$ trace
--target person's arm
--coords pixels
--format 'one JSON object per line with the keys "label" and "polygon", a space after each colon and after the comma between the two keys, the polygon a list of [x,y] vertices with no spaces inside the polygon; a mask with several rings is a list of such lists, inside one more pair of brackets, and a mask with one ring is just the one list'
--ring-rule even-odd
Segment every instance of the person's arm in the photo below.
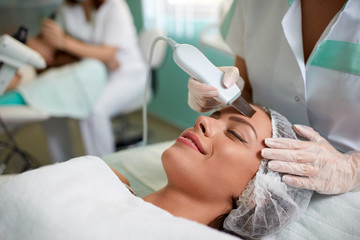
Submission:
{"label": "person's arm", "polygon": [[14,90],[20,83],[21,77],[22,77],[20,72],[18,70],[15,75],[13,77],[10,83],[7,87],[5,91],[6,92],[8,92]]}
{"label": "person's arm", "polygon": [[26,44],[31,48],[39,53],[45,60],[47,64],[48,65],[52,65],[54,61],[54,57],[57,50],[40,36],[36,36],[28,39]]}
{"label": "person's arm", "polygon": [[84,43],[73,38],[67,35],[64,38],[64,44],[62,50],[66,52],[68,52],[76,56],[83,58],[85,57],[90,58],[94,58],[99,60],[105,63],[109,70],[114,70],[118,68],[119,64],[117,60],[116,59],[116,53],[118,49],[116,47],[106,46],[102,45],[102,46],[93,45]]}
{"label": "person's arm", "polygon": [[116,59],[117,47],[102,45],[95,45],[82,42],[66,34],[55,21],[49,19],[45,19],[43,24],[42,33],[43,39],[55,48],[55,49],[64,51],[81,58],[94,58],[99,60],[105,63],[109,70],[114,70],[118,68],[120,64]]}
{"label": "person's arm", "polygon": [[323,194],[338,194],[353,190],[359,190],[360,184],[360,152],[356,151],[346,153],[342,153],[336,150],[329,142],[310,127],[299,125],[294,125],[294,130],[300,135],[310,141],[304,141],[288,139],[265,139],[266,145],[272,148],[266,148],[262,150],[262,157],[272,160],[268,164],[268,168],[274,171],[285,173],[283,177],[283,181],[288,184],[295,187],[313,190]]}

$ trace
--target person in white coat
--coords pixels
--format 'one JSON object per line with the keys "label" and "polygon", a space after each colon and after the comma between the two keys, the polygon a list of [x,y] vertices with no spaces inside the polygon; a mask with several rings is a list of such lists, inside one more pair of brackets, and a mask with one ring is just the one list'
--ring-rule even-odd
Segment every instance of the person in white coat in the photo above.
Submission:
{"label": "person in white coat", "polygon": [[109,75],[104,89],[94,105],[90,116],[80,120],[80,128],[86,154],[100,157],[115,151],[115,146],[111,122],[111,117],[118,114],[129,112],[141,106],[145,86],[146,70],[146,64],[139,48],[136,31],[129,8],[124,0],[68,0],[57,9],[56,20],[46,19],[43,24],[41,37],[51,48],[65,52],[79,58],[94,58],[101,61],[106,65]]}
{"label": "person in white coat", "polygon": [[[234,2],[222,25],[221,31],[225,40],[236,55],[235,68],[223,68],[224,74],[223,83],[227,88],[236,82],[242,89],[242,94],[247,100],[262,104],[274,109],[285,115],[293,123],[299,123],[293,127],[304,140],[274,139],[266,139],[265,143],[269,148],[262,149],[262,157],[272,159],[269,163],[269,169],[285,173],[282,180],[290,185],[301,188],[311,189],[324,194],[336,194],[358,189],[360,185],[360,93],[360,0],[337,0],[331,1],[315,0],[276,0],[272,1],[250,0],[239,0]],[[208,111],[219,104],[212,98],[218,95],[217,90],[189,78],[189,106],[198,111]]]}

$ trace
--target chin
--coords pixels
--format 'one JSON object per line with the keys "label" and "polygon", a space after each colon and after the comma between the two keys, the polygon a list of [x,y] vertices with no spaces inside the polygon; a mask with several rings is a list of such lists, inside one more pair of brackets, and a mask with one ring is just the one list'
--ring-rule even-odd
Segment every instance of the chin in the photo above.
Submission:
{"label": "chin", "polygon": [[177,159],[181,157],[179,156],[182,156],[180,149],[176,149],[173,144],[172,146],[164,151],[161,156],[161,160],[164,167],[169,163],[172,162]]}
{"label": "chin", "polygon": [[173,145],[164,151],[161,157],[163,163],[164,165],[164,161],[169,161],[173,162],[176,161],[180,161],[180,163],[185,163],[187,158],[193,161],[197,158],[199,158],[198,152],[197,152],[181,143],[177,142],[176,141]]}
{"label": "chin", "polygon": [[174,145],[164,151],[161,157],[162,164],[168,179],[179,178],[183,178],[183,175],[189,174],[192,172],[193,158],[188,154],[182,148],[175,145],[174,147]]}

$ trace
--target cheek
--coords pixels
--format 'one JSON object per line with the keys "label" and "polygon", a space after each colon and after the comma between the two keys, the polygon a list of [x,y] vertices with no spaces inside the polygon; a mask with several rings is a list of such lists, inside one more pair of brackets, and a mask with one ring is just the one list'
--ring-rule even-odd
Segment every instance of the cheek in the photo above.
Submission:
{"label": "cheek", "polygon": [[257,163],[257,160],[260,160],[260,152],[257,147],[255,147],[252,145],[243,145],[241,146],[228,144],[230,145],[226,145],[219,150],[215,155],[215,159],[217,159],[221,162],[225,163],[229,167],[246,169],[249,168],[253,168],[253,165]]}
{"label": "cheek", "polygon": [[189,194],[200,197],[209,196],[214,189],[213,188],[211,182],[212,181],[208,174],[207,170],[204,166],[204,159],[200,159],[196,156],[191,158],[189,152],[186,157],[178,151],[179,149],[173,148],[165,151],[162,156],[162,162],[167,178],[168,185],[169,185]]}
{"label": "cheek", "polygon": [[237,196],[241,193],[248,183],[255,175],[257,171],[260,164],[260,159],[258,153],[255,149],[242,147],[244,148],[237,148],[236,151],[232,151],[229,149],[224,148],[221,154],[215,157],[219,160],[213,168],[218,180],[216,184],[225,188],[227,192],[233,196]]}

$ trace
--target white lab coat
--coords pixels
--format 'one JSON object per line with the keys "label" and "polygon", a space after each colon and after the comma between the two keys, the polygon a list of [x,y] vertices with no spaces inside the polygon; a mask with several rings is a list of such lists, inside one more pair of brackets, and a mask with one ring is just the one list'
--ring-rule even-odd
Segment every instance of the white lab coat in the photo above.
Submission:
{"label": "white lab coat", "polygon": [[135,28],[129,8],[124,0],[106,0],[97,11],[92,13],[90,23],[86,20],[84,12],[80,5],[63,5],[59,10],[58,16],[60,24],[67,34],[82,41],[92,44],[114,46],[119,48],[117,55],[117,59],[120,64],[118,69],[110,72],[108,81],[102,93],[94,107],[91,115],[87,118],[80,121],[80,125],[81,133],[87,154],[98,156],[102,156],[110,153],[115,150],[111,121],[112,116],[122,113],[126,113],[140,107],[142,103],[145,85],[146,75],[146,65],[139,47]]}
{"label": "white lab coat", "polygon": [[300,0],[289,1],[283,0],[262,1],[258,0],[239,0],[234,2],[222,26],[222,32],[226,41],[233,50],[235,54],[245,59],[249,78],[253,91],[254,102],[273,108],[283,114],[293,123],[298,123],[311,126],[323,136],[340,151],[360,150],[360,8],[360,0],[349,0],[345,6],[334,18],[324,32],[319,40],[305,65],[303,53],[301,19],[301,7]]}

